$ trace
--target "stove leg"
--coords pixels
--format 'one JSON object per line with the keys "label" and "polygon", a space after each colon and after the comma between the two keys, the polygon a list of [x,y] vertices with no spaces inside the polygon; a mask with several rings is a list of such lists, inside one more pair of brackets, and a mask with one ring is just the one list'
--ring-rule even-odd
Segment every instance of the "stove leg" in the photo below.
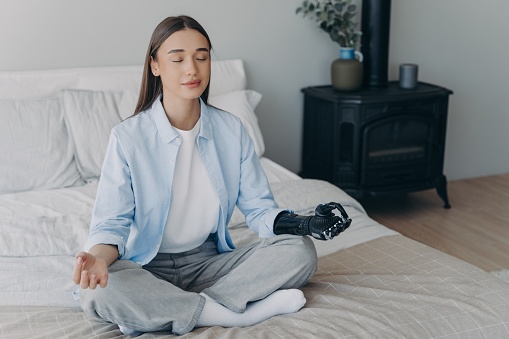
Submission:
{"label": "stove leg", "polygon": [[447,176],[443,175],[442,176],[436,179],[435,184],[436,190],[438,194],[442,199],[444,201],[444,205],[443,207],[447,209],[451,208],[448,197],[447,192],[447,182],[446,177]]}

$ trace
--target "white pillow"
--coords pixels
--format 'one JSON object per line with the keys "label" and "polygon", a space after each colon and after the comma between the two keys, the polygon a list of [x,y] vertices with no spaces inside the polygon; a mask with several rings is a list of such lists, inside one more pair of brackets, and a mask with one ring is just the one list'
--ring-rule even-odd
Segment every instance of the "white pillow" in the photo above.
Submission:
{"label": "white pillow", "polygon": [[262,95],[256,91],[250,90],[241,90],[225,94],[213,96],[209,97],[208,101],[211,105],[231,113],[238,117],[239,117],[247,131],[253,141],[256,152],[259,158],[263,155],[265,148],[263,137],[258,122],[258,120],[254,112],[254,108],[261,99]]}
{"label": "white pillow", "polygon": [[73,158],[73,149],[66,128],[61,110],[60,102],[57,97],[49,98],[21,99],[17,100],[11,99],[0,100],[0,193],[9,193],[32,190],[52,189],[83,184]]}
{"label": "white pillow", "polygon": [[228,60],[213,60],[211,64],[211,72],[209,96],[216,96],[225,94],[239,90],[245,90],[247,85],[246,75],[245,73],[243,61],[240,59],[232,59]]}
{"label": "white pillow", "polygon": [[[252,90],[245,90],[245,93],[248,101],[253,111],[255,110],[262,98],[262,94],[256,91]],[[255,116],[256,118],[256,113]]]}
{"label": "white pillow", "polygon": [[122,93],[122,97],[120,102],[119,105],[119,113],[121,120],[124,120],[132,116],[135,110],[138,99],[139,94],[139,90],[127,90]]}
{"label": "white pillow", "polygon": [[124,92],[91,91],[87,90],[61,90],[62,108],[64,112],[67,124],[74,146],[76,156],[77,166],[82,178],[86,180],[100,176],[101,169],[106,151],[111,129],[121,121],[119,113],[119,108]]}

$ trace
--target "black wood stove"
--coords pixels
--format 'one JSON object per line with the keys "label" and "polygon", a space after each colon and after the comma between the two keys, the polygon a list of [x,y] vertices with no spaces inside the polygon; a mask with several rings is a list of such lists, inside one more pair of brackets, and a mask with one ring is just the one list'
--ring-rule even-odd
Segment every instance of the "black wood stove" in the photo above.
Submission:
{"label": "black wood stove", "polygon": [[435,188],[444,201],[445,207],[449,207],[446,189],[446,178],[443,173],[443,165],[448,105],[448,97],[452,92],[444,88],[420,82],[416,89],[400,89],[397,82],[390,82],[386,88],[364,88],[355,92],[337,92],[330,86],[321,86],[304,88],[304,120],[302,164],[301,176],[323,179],[335,184],[356,198],[361,198],[366,195],[375,196]]}

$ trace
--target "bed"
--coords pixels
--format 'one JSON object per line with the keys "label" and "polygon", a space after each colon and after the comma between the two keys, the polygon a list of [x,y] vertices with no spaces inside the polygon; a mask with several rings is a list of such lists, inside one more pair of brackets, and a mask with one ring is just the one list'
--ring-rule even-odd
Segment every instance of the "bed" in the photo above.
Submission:
{"label": "bed", "polygon": [[[116,325],[89,318],[80,310],[77,289],[71,280],[74,254],[81,249],[86,239],[103,157],[111,127],[130,115],[134,109],[141,73],[141,66],[108,67],[0,73],[0,275],[0,338],[114,338],[123,336]],[[298,313],[274,317],[254,326],[242,328],[199,328],[182,337],[190,338],[509,338],[509,285],[476,267],[398,234],[370,218],[360,204],[336,186],[321,180],[304,179],[264,156],[265,147],[255,112],[262,94],[248,88],[242,60],[213,60],[210,103],[240,117],[252,138],[278,204],[302,214],[311,214],[317,204],[332,201],[340,202],[353,220],[349,229],[331,241],[314,241],[320,258],[317,272],[303,291],[308,302]],[[237,248],[256,241],[258,237],[247,228],[242,214],[236,209],[228,227]],[[142,338],[174,337],[169,333],[143,333]]]}

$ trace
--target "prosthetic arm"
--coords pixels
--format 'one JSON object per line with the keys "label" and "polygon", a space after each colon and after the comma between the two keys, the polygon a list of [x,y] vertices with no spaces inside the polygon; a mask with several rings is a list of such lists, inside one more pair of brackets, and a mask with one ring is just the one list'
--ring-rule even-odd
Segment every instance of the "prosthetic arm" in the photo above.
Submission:
{"label": "prosthetic arm", "polygon": [[[274,222],[273,230],[276,235],[283,234],[306,235],[310,235],[319,240],[329,240],[345,230],[350,226],[351,220],[342,206],[339,203],[332,202],[325,204],[321,204],[316,207],[314,216],[302,216],[285,211],[279,213]],[[336,209],[340,212],[340,216],[336,216],[332,211]]]}

